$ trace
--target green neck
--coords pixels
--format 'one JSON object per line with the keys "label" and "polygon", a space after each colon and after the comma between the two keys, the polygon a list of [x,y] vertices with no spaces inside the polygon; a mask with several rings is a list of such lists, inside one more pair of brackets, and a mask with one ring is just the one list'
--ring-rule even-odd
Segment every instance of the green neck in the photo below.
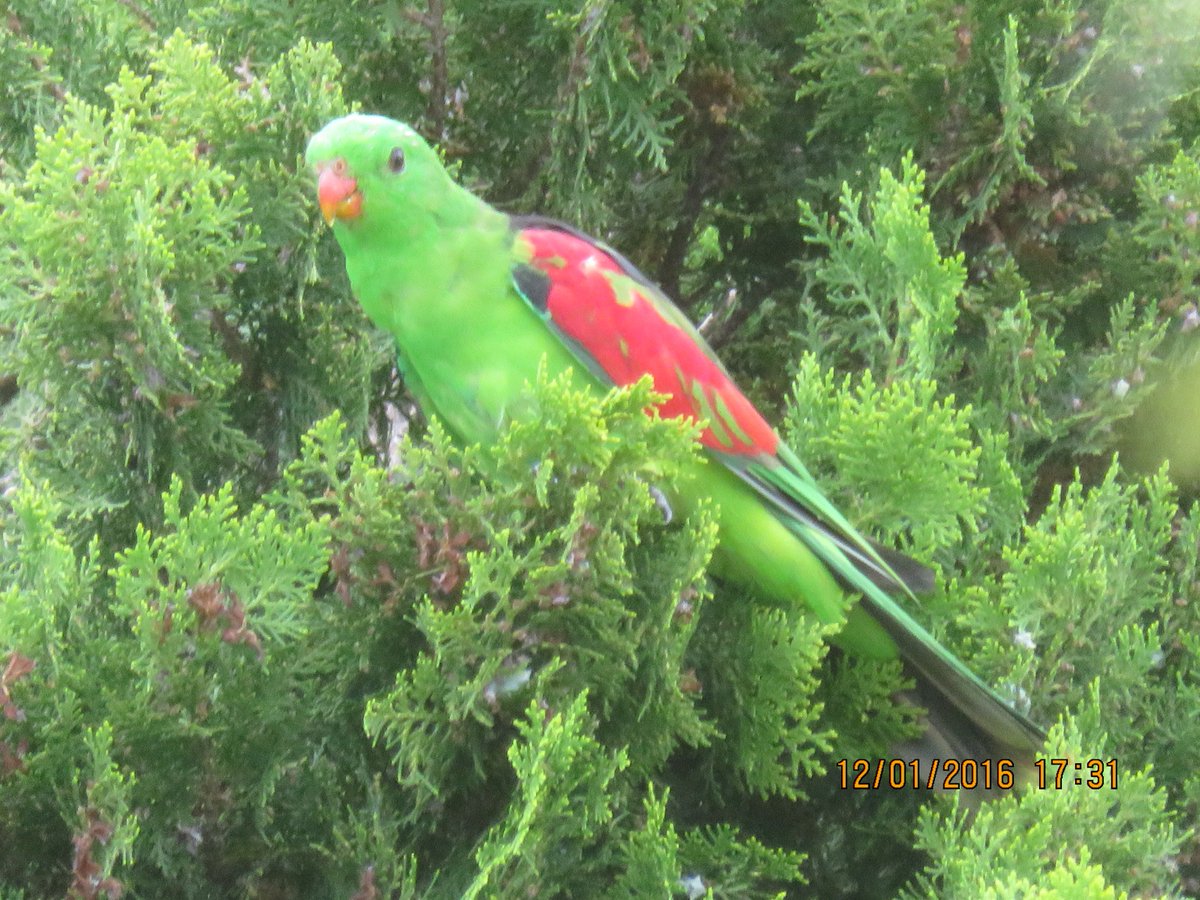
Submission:
{"label": "green neck", "polygon": [[[358,222],[339,223],[334,231],[345,255],[348,273],[364,310],[373,322],[396,335],[402,347],[429,315],[454,316],[467,311],[453,309],[453,299],[464,292],[450,289],[477,270],[508,265],[508,218],[448,179],[428,204],[410,196],[402,207],[382,192]],[[376,222],[388,222],[387,228],[374,227]],[[488,234],[495,237],[494,243],[486,241]]]}

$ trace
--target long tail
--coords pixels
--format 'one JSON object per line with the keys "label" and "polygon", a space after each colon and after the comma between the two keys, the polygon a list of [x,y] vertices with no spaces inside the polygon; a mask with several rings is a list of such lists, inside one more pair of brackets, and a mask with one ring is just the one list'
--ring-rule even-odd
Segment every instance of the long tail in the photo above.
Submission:
{"label": "long tail", "polygon": [[[907,670],[914,677],[916,687],[903,698],[925,710],[923,736],[892,750],[898,756],[921,761],[921,771],[946,773],[948,760],[956,760],[959,765],[949,767],[949,774],[959,773],[958,785],[971,770],[988,773],[985,779],[981,773],[977,783],[1001,788],[1031,780],[1036,755],[1047,737],[1042,729],[1014,709],[890,600],[886,608],[869,596],[863,600],[869,612],[885,628],[896,643]],[[999,776],[1003,772],[1013,776],[1011,781]],[[934,777],[933,784],[941,787],[941,779]]]}
{"label": "long tail", "polygon": [[[895,643],[908,673],[914,678],[915,688],[900,698],[924,710],[922,736],[890,749],[894,757],[918,761],[921,782],[939,790],[967,791],[968,806],[977,807],[979,800],[1033,780],[1035,756],[1046,740],[1045,732],[1001,697],[912,618],[874,581],[863,590],[862,608],[883,627]],[[898,580],[897,588],[912,596],[907,582]],[[910,559],[901,570],[924,568]]]}
{"label": "long tail", "polygon": [[862,611],[876,621],[893,641],[917,688],[907,700],[925,708],[928,727],[925,739],[907,748],[915,758],[991,761],[1007,761],[1015,771],[1031,772],[1034,757],[1045,741],[1045,732],[1006,702],[905,611],[894,598],[911,598],[932,588],[932,571],[899,552],[883,548],[859,533],[826,498],[800,460],[786,446],[780,445],[773,463],[722,458],[722,462],[763,497],[786,527],[815,555],[846,588],[861,595]]}

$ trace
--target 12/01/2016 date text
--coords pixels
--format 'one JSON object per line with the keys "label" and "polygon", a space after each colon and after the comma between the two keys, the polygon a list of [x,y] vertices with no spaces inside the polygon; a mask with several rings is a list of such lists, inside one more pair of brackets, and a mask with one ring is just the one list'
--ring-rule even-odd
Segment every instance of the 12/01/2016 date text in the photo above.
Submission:
{"label": "12/01/2016 date text", "polygon": [[[1010,759],[932,759],[927,761],[896,759],[859,759],[839,759],[836,764],[840,788],[847,790],[913,789],[940,790],[1007,790],[1013,788],[1016,778],[1016,763]],[[1078,761],[1062,758],[1039,758],[1032,763],[1032,773],[1026,772],[1025,780],[1039,789],[1062,789],[1072,786],[1094,790],[1117,789],[1119,766],[1117,759],[1090,759]]]}
{"label": "12/01/2016 date text", "polygon": [[895,759],[860,759],[839,759],[836,764],[840,788],[847,790],[901,790],[906,789],[921,790],[1009,790],[1015,784],[1015,763],[1010,759],[945,759],[933,758],[927,761]]}

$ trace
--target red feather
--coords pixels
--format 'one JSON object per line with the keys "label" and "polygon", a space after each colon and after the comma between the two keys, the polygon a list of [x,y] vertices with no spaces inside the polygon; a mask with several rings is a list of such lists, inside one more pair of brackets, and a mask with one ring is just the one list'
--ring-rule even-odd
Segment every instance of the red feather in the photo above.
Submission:
{"label": "red feather", "polygon": [[729,454],[774,455],[778,442],[776,433],[735,384],[701,336],[660,291],[617,254],[572,232],[549,227],[526,227],[519,232],[533,254],[529,263],[546,277],[549,285],[545,297],[536,300],[555,327],[590,356],[593,362],[617,385],[628,385],[649,374],[655,390],[668,398],[657,407],[662,417],[688,417],[704,425],[700,441],[714,451]]}

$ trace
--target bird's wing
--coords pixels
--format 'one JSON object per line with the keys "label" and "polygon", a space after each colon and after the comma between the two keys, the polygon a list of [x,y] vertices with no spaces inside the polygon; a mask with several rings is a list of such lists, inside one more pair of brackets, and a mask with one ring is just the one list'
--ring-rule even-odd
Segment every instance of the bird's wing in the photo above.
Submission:
{"label": "bird's wing", "polygon": [[684,314],[640,271],[616,251],[597,240],[551,219],[513,217],[514,245],[513,281],[517,290],[588,369],[605,382],[624,386],[650,375],[655,391],[666,397],[657,408],[662,417],[689,417],[701,426],[700,441],[708,452],[759,493],[807,546],[848,586],[863,593],[923,591],[933,584],[929,569],[862,536],[825,497],[808,471],[738,387],[710,347]]}
{"label": "bird's wing", "polygon": [[834,508],[795,453],[787,447],[737,386],[698,331],[654,284],[624,257],[601,242],[552,219],[513,218],[514,245],[513,285],[585,367],[604,382],[626,386],[649,374],[655,391],[666,397],[657,408],[663,417],[689,417],[702,427],[700,440],[708,452],[757,492],[785,524],[847,587],[861,594],[865,610],[893,638],[902,657],[934,690],[926,705],[957,722],[963,715],[973,724],[962,733],[984,733],[984,746],[1001,746],[1020,756],[1027,768],[1045,733],[1016,711],[928,633],[893,598],[929,590],[934,580],[930,569],[863,536]]}

